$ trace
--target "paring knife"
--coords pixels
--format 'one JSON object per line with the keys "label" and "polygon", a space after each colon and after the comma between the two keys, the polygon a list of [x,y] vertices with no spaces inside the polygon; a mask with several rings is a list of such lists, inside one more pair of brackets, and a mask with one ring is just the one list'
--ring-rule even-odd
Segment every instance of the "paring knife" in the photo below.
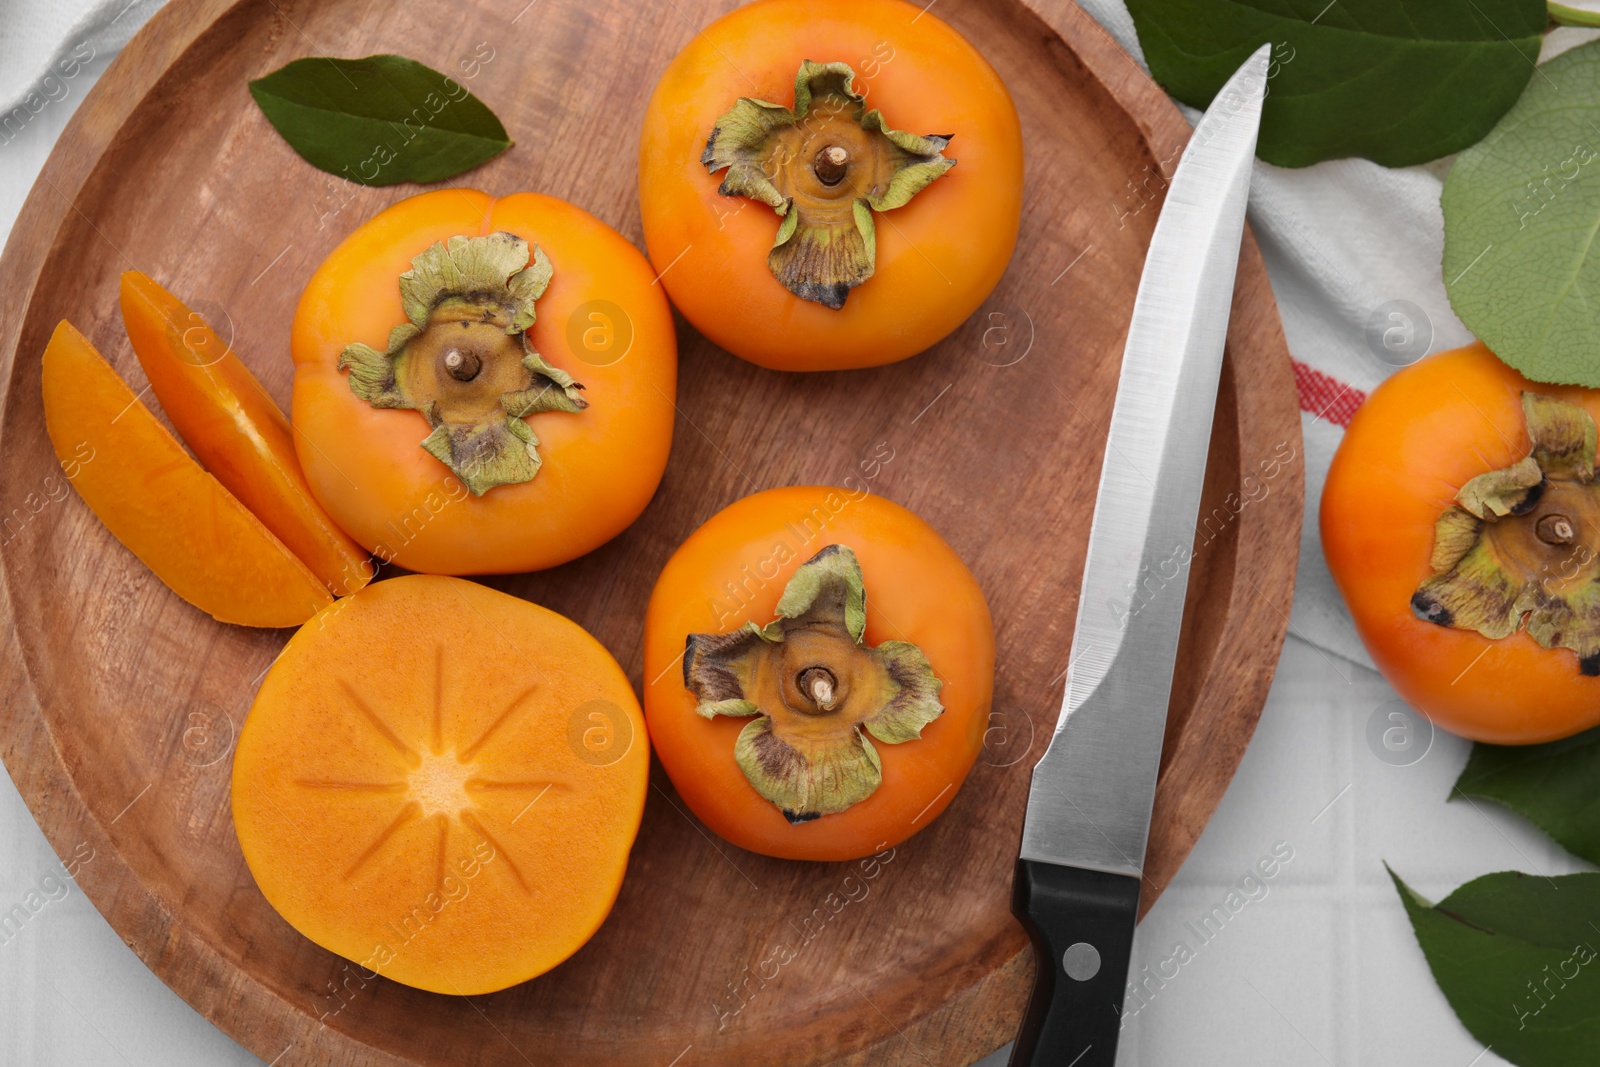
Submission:
{"label": "paring knife", "polygon": [[1062,709],[1050,746],[1034,768],[1013,891],[1013,910],[1033,938],[1037,961],[1034,991],[1011,1057],[1011,1067],[1110,1067],[1114,1064],[1150,821],[1261,108],[1266,90],[1270,46],[1262,46],[1225,84],[1195,130],[1167,191],[1138,289],[1108,434],[1077,610]]}

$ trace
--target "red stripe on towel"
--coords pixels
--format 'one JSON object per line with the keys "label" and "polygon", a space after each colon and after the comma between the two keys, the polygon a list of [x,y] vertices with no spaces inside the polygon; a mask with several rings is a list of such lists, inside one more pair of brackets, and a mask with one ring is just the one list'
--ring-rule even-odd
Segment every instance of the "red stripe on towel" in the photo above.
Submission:
{"label": "red stripe on towel", "polygon": [[1365,401],[1367,394],[1298,360],[1291,360],[1301,409],[1342,428],[1347,427],[1357,408]]}

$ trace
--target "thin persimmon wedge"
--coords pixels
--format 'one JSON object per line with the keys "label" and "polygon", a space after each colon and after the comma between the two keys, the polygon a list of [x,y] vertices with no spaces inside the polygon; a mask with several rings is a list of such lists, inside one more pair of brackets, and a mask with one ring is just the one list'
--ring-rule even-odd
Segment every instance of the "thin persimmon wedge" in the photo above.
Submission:
{"label": "thin persimmon wedge", "polygon": [[222,622],[259,627],[287,627],[301,624],[333,600],[321,581],[241,503],[187,453],[83,335],[63,319],[54,332],[42,359],[42,387],[47,429],[58,459],[76,471],[71,483],[102,523],[177,595]]}
{"label": "thin persimmon wedge", "polygon": [[124,323],[137,356],[165,413],[203,465],[316,574],[336,597],[363,587],[373,574],[367,553],[335,524],[312,495],[296,455],[291,424],[264,387],[203,319],[147,275],[131,270],[122,275],[120,301]]}

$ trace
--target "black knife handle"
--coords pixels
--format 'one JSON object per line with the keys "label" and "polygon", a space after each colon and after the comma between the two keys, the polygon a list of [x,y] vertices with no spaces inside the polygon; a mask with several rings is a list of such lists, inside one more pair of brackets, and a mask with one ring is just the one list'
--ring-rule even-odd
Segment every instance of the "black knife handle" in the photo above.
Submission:
{"label": "black knife handle", "polygon": [[1036,954],[1036,975],[1032,995],[1009,1062],[1010,1067],[1114,1067],[1124,994],[1140,895],[1139,878],[1019,858],[1014,876],[1012,909],[1033,940]]}

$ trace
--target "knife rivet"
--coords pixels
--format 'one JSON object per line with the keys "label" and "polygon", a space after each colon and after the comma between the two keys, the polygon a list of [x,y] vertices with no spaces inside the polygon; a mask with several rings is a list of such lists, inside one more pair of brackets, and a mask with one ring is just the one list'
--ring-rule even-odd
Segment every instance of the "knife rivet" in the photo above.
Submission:
{"label": "knife rivet", "polygon": [[1097,949],[1092,945],[1085,942],[1078,942],[1068,947],[1063,956],[1063,965],[1068,976],[1077,981],[1087,981],[1097,974],[1101,965],[1101,958]]}

